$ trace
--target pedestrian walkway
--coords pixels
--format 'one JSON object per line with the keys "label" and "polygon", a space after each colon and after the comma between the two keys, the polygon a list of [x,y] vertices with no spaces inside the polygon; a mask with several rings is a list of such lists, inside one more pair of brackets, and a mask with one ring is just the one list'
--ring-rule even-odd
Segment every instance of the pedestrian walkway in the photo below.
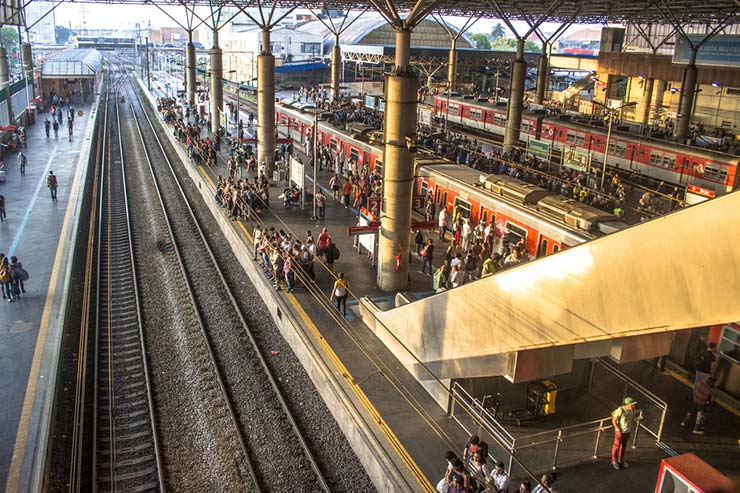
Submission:
{"label": "pedestrian walkway", "polygon": [[[0,312],[0,400],[3,404],[0,412],[0,485],[5,485],[10,473],[9,485],[17,485],[26,464],[22,453],[24,447],[30,457],[37,453],[36,439],[45,433],[40,427],[44,407],[53,396],[49,384],[54,381],[56,370],[54,349],[59,341],[63,310],[59,303],[66,291],[68,256],[72,249],[82,191],[80,182],[83,178],[92,135],[91,105],[76,108],[83,116],[75,116],[73,140],[68,139],[66,126],[59,130],[59,138],[45,136],[44,120],[48,113],[39,114],[36,125],[27,128],[27,148],[22,150],[27,157],[26,174],[22,177],[16,163],[17,153],[4,157],[6,182],[0,184],[0,194],[5,196],[7,219],[0,224],[0,252],[17,256],[31,276],[19,301],[13,303],[3,302]],[[53,202],[45,182],[50,170],[58,177],[58,202]]]}

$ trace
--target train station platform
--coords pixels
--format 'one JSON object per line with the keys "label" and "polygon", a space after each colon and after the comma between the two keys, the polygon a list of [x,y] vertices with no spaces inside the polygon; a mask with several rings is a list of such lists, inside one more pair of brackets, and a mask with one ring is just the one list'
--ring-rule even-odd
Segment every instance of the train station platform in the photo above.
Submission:
{"label": "train station platform", "polygon": [[[394,296],[379,291],[375,285],[375,269],[365,253],[357,254],[351,237],[346,236],[346,227],[356,225],[357,212],[329,198],[325,222],[312,220],[311,204],[284,209],[280,197],[283,187],[272,187],[270,208],[259,216],[265,225],[291,232],[295,238],[303,240],[308,230],[317,238],[322,227],[327,227],[342,254],[335,264],[335,272],[344,272],[357,299],[348,301],[349,315],[344,320],[319,295],[329,295],[334,278],[317,263],[316,290],[299,286],[294,293],[276,292],[251,257],[253,223],[228,219],[226,210],[211,207],[223,231],[243,249],[245,271],[256,273],[253,280],[269,306],[274,302],[287,310],[301,328],[316,339],[332,373],[340,375],[373,418],[380,434],[396,442],[395,451],[407,464],[410,474],[420,474],[424,479],[415,490],[429,491],[445,473],[444,452],[451,449],[460,454],[470,433],[481,432],[474,426],[462,426],[471,415],[458,407],[453,420],[373,331],[362,322],[358,299],[365,295],[378,306],[389,308],[395,305]],[[612,432],[607,423],[601,431],[595,460],[590,450],[593,446],[596,432],[585,433],[563,453],[557,468],[561,472],[560,491],[577,492],[591,491],[596,483],[605,491],[616,491],[627,484],[635,491],[650,491],[654,487],[660,461],[676,452],[700,450],[694,443],[707,442],[707,448],[700,451],[710,462],[731,452],[735,446],[727,440],[715,446],[710,436],[725,432],[710,428],[705,438],[697,440],[672,421],[682,418],[691,390],[671,376],[661,375],[654,379],[649,367],[636,363],[621,369],[638,382],[650,382],[650,392],[666,404],[668,422],[662,448],[655,445],[655,439],[647,431],[640,436],[635,450],[630,451],[631,469],[617,472],[608,464]],[[551,435],[567,427],[607,419],[613,404],[597,396],[604,393],[621,394],[626,381],[603,378],[590,394],[597,397],[585,403],[585,383],[573,384],[559,396],[557,414],[545,420],[529,422],[520,428],[508,422],[505,429],[522,439],[539,433],[548,435],[548,446],[527,447],[521,458],[537,474],[551,470],[554,442]],[[209,188],[201,192],[205,200],[212,202],[217,177],[229,174],[221,158],[216,168],[194,167],[179,145],[181,158],[197,185]],[[414,296],[423,297],[431,293],[432,278],[419,273],[420,261],[414,257],[411,270],[411,290]],[[512,384],[501,379],[500,384],[513,399],[505,404],[511,408],[518,407],[523,384]],[[740,418],[731,413],[717,410],[717,423],[729,424],[728,430],[740,430]],[[725,460],[716,466],[727,474],[740,472],[740,467]],[[328,191],[329,172],[319,172],[319,186]],[[460,380],[463,388],[476,389],[478,381]],[[523,470],[513,467],[514,478],[523,479]],[[494,457],[507,462],[506,452],[500,450]],[[470,391],[479,399],[483,393]],[[495,450],[494,438],[487,439]],[[511,491],[519,485],[513,480]]]}
{"label": "train station platform", "polygon": [[[0,192],[5,198],[7,217],[0,225],[0,252],[17,256],[30,275],[20,299],[12,303],[3,298],[0,317],[0,400],[3,404],[0,414],[0,484],[8,491],[30,491],[39,487],[36,467],[43,462],[48,434],[67,295],[69,289],[72,258],[89,156],[94,140],[93,132],[97,115],[94,106],[75,107],[75,114],[73,139],[68,139],[65,114],[58,138],[45,136],[44,120],[50,113],[39,114],[35,125],[27,128],[27,148],[22,151],[27,157],[26,175],[21,177],[16,153],[5,157],[5,182],[0,184]],[[58,202],[52,202],[45,178],[51,170],[58,178]]]}

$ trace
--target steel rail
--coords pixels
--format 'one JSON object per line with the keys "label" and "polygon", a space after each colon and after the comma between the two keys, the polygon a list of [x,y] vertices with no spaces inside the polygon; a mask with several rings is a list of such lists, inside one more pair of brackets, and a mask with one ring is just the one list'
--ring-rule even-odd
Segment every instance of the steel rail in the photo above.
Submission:
{"label": "steel rail", "polygon": [[297,423],[273,374],[261,349],[254,338],[230,287],[227,282],[202,229],[188,201],[179,179],[150,118],[137,92],[133,90],[165,161],[185,204],[191,218],[205,247],[207,254],[210,259],[221,282],[224,291],[228,296],[233,308],[239,319],[243,329],[247,336],[257,356],[261,366],[290,424],[319,483],[324,491],[331,492],[330,488]]}
{"label": "steel rail", "polygon": [[[115,127],[111,120],[111,130],[117,129],[118,156],[111,155],[111,135],[106,131],[105,143],[108,152],[107,167],[104,159],[100,188],[100,204],[98,228],[96,304],[95,322],[96,352],[94,379],[94,406],[92,491],[109,482],[111,491],[119,489],[118,481],[141,481],[144,487],[155,487],[165,492],[162,461],[156,429],[152,387],[144,339],[140,298],[133,252],[133,244],[125,170],[125,156],[117,98],[121,85],[120,80],[116,80],[113,102],[116,109]],[[116,407],[117,392],[116,371],[124,373],[120,378],[130,384],[130,380],[142,379],[145,387],[145,408],[146,420],[126,424],[117,430],[116,421],[140,414],[136,404],[122,399],[120,408]],[[108,478],[101,480],[99,468],[104,454],[100,412],[107,406],[108,430]],[[148,433],[151,441],[118,450],[119,442],[139,440]],[[134,356],[120,354],[115,345],[125,339],[132,340],[124,354],[133,352]],[[120,183],[114,183],[114,164],[117,157],[120,165]],[[124,279],[132,284],[130,291],[122,293],[120,282]],[[120,186],[120,196],[115,204],[113,197],[113,186]],[[125,310],[126,297],[132,298],[133,304]],[[122,368],[114,369],[114,364],[121,361],[127,364]],[[117,478],[118,467],[128,471]],[[108,400],[107,404],[101,403],[106,391]],[[123,408],[130,408],[133,412],[127,416]],[[108,387],[99,390],[101,382]],[[120,456],[136,456],[120,460]],[[124,217],[112,217],[117,212]],[[157,481],[150,480],[153,472]],[[103,297],[108,304],[102,306]],[[132,486],[125,484],[124,490]],[[120,302],[114,307],[114,300]]]}
{"label": "steel rail", "polygon": [[[168,235],[170,239],[178,266],[184,282],[185,288],[200,330],[211,363],[213,367],[214,374],[228,411],[229,417],[236,431],[238,442],[243,452],[250,476],[254,483],[257,492],[261,492],[262,488],[251,460],[248,447],[241,427],[222,376],[213,348],[210,342],[206,328],[198,309],[195,295],[190,277],[188,273],[172,227],[172,221],[165,207],[164,198],[154,171],[152,157],[146,145],[140,123],[137,118],[133,118],[139,135],[140,143],[144,152],[152,180],[152,184],[157,195],[157,199],[159,203]],[[130,96],[128,103],[133,115],[135,110]],[[129,93],[133,92],[136,98],[137,97],[133,88]],[[204,238],[205,246],[209,248]]]}

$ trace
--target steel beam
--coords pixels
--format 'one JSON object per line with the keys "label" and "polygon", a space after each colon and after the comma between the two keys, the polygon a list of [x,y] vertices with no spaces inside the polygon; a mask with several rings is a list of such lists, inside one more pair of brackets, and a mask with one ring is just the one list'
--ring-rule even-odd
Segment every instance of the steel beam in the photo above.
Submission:
{"label": "steel beam", "polygon": [[14,115],[12,107],[12,100],[10,92],[10,79],[7,55],[5,47],[0,46],[0,89],[7,88],[6,109],[7,110],[8,122],[10,125],[14,124]]}
{"label": "steel beam", "polygon": [[409,254],[413,186],[414,180],[414,157],[411,146],[415,143],[417,94],[418,80],[410,68],[410,39],[411,31],[407,29],[396,29],[396,64],[392,74],[386,77],[386,98],[384,132],[385,155],[383,185],[383,193],[378,244],[378,256],[377,285],[381,290],[390,292],[406,290],[408,286]]}
{"label": "steel beam", "polygon": [[341,53],[339,45],[339,34],[334,34],[334,45],[332,49],[331,60],[331,94],[330,96],[332,101],[336,101],[339,99],[340,91],[341,67]]}
{"label": "steel beam", "polygon": [[524,58],[524,38],[517,39],[517,55],[512,67],[509,95],[508,111],[507,122],[504,139],[504,150],[508,151],[519,144],[521,122],[522,118],[524,93],[526,73],[526,62]]}
{"label": "steel beam", "polygon": [[270,29],[262,29],[262,50],[257,58],[258,71],[257,92],[258,119],[257,123],[258,155],[259,163],[258,174],[265,173],[270,180],[274,169],[274,154],[276,145],[275,128],[275,59],[271,52],[270,41]]}
{"label": "steel beam", "polygon": [[197,83],[196,64],[196,56],[195,47],[193,41],[193,30],[188,30],[188,41],[185,50],[186,81],[187,93],[187,105],[193,107],[196,103],[196,87]]}
{"label": "steel beam", "polygon": [[680,141],[685,140],[689,134],[689,128],[692,115],[698,74],[696,63],[698,48],[691,48],[689,62],[684,70],[683,76],[676,124],[674,132],[674,138]]}
{"label": "steel beam", "polygon": [[640,117],[639,118],[639,122],[644,126],[649,125],[650,119],[651,107],[651,103],[652,99],[655,80],[654,78],[648,78],[644,80],[643,94],[643,98]]}
{"label": "steel beam", "polygon": [[213,44],[210,50],[211,91],[210,98],[211,120],[211,131],[214,133],[218,131],[220,124],[220,117],[223,104],[223,78],[222,55],[222,51],[218,43],[218,29],[213,29],[212,33]]}

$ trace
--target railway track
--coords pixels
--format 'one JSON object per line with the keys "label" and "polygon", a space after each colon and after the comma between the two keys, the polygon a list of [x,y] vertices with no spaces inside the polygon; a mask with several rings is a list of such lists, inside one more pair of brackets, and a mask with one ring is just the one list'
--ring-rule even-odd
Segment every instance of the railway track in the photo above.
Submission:
{"label": "railway track", "polygon": [[244,452],[244,466],[250,477],[248,491],[331,491],[330,483],[326,480],[321,466],[315,458],[271,369],[262,350],[255,340],[231,289],[189,203],[152,123],[135,91],[129,89],[128,96],[141,145],[145,151],[147,167],[171,238],[171,248],[177,254],[178,262],[197,316],[203,343],[208,347],[208,354],[229,409],[231,422]]}
{"label": "railway track", "polygon": [[103,164],[99,208],[97,262],[97,279],[95,319],[96,334],[94,376],[94,398],[93,429],[95,433],[93,455],[93,484],[101,491],[164,491],[160,452],[156,434],[151,385],[145,351],[135,263],[133,256],[132,239],[124,165],[124,155],[116,88],[111,88],[107,99],[103,142],[107,157]]}

